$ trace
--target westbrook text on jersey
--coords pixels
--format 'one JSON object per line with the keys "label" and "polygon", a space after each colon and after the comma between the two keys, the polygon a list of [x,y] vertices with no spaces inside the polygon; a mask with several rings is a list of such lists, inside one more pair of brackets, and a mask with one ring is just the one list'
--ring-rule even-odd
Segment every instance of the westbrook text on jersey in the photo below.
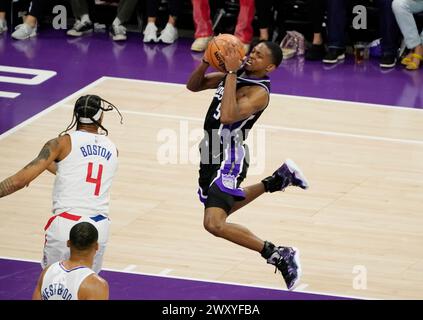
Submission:
{"label": "westbrook text on jersey", "polygon": [[79,148],[81,149],[82,155],[85,157],[92,155],[97,155],[102,157],[106,159],[107,160],[109,160],[112,155],[112,154],[110,151],[105,148],[98,145],[86,145]]}
{"label": "westbrook text on jersey", "polygon": [[43,290],[42,291],[42,299],[44,300],[48,300],[53,296],[60,297],[64,300],[70,300],[72,299],[72,295],[67,288],[66,289],[62,283],[53,283]]}

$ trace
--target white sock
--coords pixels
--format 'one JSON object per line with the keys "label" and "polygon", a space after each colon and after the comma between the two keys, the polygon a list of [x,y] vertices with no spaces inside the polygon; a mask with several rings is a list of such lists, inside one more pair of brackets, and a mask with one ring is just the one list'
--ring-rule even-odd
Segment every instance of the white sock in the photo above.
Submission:
{"label": "white sock", "polygon": [[117,17],[116,17],[113,22],[112,24],[116,26],[120,25],[121,23],[120,19]]}
{"label": "white sock", "polygon": [[82,23],[86,22],[90,22],[90,19],[88,14],[84,14],[80,17],[82,18],[80,19]]}

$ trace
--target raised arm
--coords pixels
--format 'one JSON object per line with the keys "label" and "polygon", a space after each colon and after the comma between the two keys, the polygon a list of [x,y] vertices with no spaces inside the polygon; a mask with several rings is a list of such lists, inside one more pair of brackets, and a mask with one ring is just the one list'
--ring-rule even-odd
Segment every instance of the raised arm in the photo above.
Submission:
{"label": "raised arm", "polygon": [[22,169],[15,174],[0,182],[0,198],[6,196],[19,190],[26,186],[38,176],[46,169],[53,170],[55,173],[55,168],[52,164],[56,159],[60,161],[60,155],[64,148],[63,143],[65,136],[57,138],[48,141],[43,147],[38,156]]}
{"label": "raised arm", "polygon": [[188,90],[196,92],[208,89],[217,88],[218,84],[224,78],[225,74],[221,72],[214,72],[206,74],[205,73],[210,64],[206,60],[204,56],[201,63],[193,72],[192,72],[186,86]]}
{"label": "raised arm", "polygon": [[235,48],[233,46],[227,48],[226,53],[224,57],[226,70],[229,72],[226,78],[225,83],[224,92],[221,103],[221,111],[220,122],[224,124],[231,124],[247,118],[251,115],[261,110],[266,107],[269,98],[268,93],[262,86],[253,86],[246,90],[237,94],[236,84],[237,85],[237,72],[240,67],[242,62],[240,60]]}

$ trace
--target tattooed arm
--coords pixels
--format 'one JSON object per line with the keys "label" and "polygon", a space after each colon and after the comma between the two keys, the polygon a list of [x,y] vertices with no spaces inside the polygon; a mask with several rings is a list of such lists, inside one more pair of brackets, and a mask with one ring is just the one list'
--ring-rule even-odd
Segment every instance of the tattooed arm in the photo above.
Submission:
{"label": "tattooed arm", "polygon": [[55,166],[51,166],[54,164],[54,160],[58,158],[63,148],[60,142],[61,136],[60,138],[56,138],[49,141],[45,144],[37,157],[22,169],[12,176],[6,179],[0,183],[0,198],[8,195],[16,191],[21,189],[26,186],[46,169],[53,170],[55,174]]}

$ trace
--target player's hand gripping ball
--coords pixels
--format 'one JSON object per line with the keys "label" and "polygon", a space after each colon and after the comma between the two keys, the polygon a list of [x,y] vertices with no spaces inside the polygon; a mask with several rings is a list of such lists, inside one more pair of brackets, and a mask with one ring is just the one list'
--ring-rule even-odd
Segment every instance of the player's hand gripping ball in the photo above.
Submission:
{"label": "player's hand gripping ball", "polygon": [[226,72],[225,66],[225,62],[223,57],[226,55],[226,49],[229,44],[235,45],[236,50],[239,54],[240,61],[244,58],[246,51],[245,53],[244,47],[241,41],[235,36],[231,34],[221,34],[212,39],[209,43],[205,53],[205,58],[210,65],[212,67],[217,70],[222,72]]}

